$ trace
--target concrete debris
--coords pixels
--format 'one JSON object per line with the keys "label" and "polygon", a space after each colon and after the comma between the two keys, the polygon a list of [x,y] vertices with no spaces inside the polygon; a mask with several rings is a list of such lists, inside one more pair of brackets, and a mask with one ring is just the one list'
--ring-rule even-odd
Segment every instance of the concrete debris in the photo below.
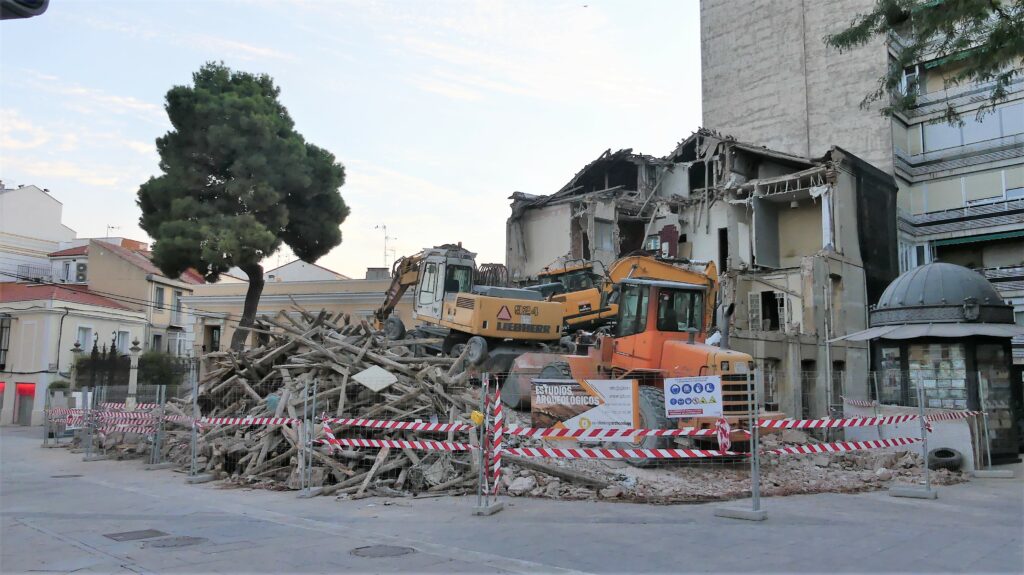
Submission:
{"label": "concrete debris", "polygon": [[[647,468],[632,467],[615,460],[544,460],[544,464],[564,477],[558,478],[538,470],[535,460],[530,460],[530,468],[519,467],[519,458],[505,458],[507,474],[524,486],[526,477],[534,478],[541,488],[516,491],[550,499],[601,499],[659,503],[692,502],[735,499],[749,497],[750,481],[749,460],[743,459],[729,462],[704,460],[686,461],[666,460]],[[777,496],[829,492],[849,493],[885,489],[893,482],[916,483],[923,481],[923,458],[914,452],[861,451],[810,455],[773,455],[762,457],[761,474],[761,491],[763,496]],[[966,475],[943,470],[931,474],[933,484],[941,485],[966,482]],[[607,483],[596,490],[582,487],[564,479],[567,473]],[[766,448],[772,449],[790,444],[781,440],[781,433],[765,437]],[[560,441],[558,447],[573,447],[572,441]],[[796,439],[804,441],[816,441],[805,435]],[[534,439],[520,442],[534,446]]]}
{"label": "concrete debris", "polygon": [[531,475],[528,475],[515,478],[508,487],[508,494],[514,496],[518,496],[531,491],[537,486],[537,479]]}

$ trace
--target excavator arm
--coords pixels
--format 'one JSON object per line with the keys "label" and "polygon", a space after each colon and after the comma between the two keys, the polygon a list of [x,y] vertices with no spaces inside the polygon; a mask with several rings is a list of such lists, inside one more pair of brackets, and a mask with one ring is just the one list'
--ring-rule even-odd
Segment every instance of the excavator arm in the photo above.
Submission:
{"label": "excavator arm", "polygon": [[375,311],[374,316],[377,328],[381,328],[384,322],[390,315],[409,287],[415,285],[418,280],[419,272],[419,266],[425,256],[422,252],[414,255],[403,257],[394,262],[392,273],[392,281],[385,295],[383,304]]}

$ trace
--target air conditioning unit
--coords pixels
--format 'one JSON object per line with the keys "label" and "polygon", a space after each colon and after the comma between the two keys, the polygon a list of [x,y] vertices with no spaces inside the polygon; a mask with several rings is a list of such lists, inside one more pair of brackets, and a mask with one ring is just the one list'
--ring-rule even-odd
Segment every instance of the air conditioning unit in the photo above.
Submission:
{"label": "air conditioning unit", "polygon": [[83,283],[87,281],[87,263],[76,263],[76,282]]}

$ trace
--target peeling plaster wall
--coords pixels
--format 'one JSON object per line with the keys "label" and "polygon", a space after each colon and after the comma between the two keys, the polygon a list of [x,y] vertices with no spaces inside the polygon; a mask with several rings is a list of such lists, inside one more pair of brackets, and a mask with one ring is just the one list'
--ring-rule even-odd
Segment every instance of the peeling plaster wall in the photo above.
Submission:
{"label": "peeling plaster wall", "polygon": [[507,251],[508,255],[506,264],[513,279],[531,277],[542,271],[546,267],[571,253],[570,225],[572,213],[570,204],[560,204],[525,211],[518,226],[522,231],[525,240],[526,250],[524,254],[519,254],[515,247],[517,240],[516,226],[509,226]]}

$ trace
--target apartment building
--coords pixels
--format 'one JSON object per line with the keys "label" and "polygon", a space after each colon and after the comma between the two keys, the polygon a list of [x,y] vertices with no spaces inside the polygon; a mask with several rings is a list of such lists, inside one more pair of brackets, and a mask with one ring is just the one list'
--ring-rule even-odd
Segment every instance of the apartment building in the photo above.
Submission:
{"label": "apartment building", "polygon": [[[1019,78],[1010,88],[1008,97],[987,114],[977,116],[991,86],[948,84],[960,65],[955,56],[942,58],[930,53],[904,71],[904,90],[918,90],[917,107],[890,119],[859,105],[863,97],[874,89],[902,44],[900,37],[873,40],[866,45],[842,54],[825,46],[823,38],[844,28],[860,13],[871,11],[875,0],[753,0],[741,3],[724,0],[701,0],[701,18],[703,122],[745,141],[756,141],[787,153],[806,154],[825,145],[837,144],[894,176],[898,186],[898,247],[901,272],[936,260],[955,263],[977,270],[990,280],[1005,300],[1013,305],[1017,323],[1024,325],[1024,79]],[[964,125],[950,125],[941,119],[947,104],[961,113]],[[1024,338],[1013,340],[1014,364],[1024,367]]]}
{"label": "apartment building", "polygon": [[32,185],[6,189],[0,181],[0,282],[17,281],[21,278],[53,279],[48,254],[60,248],[61,244],[75,239],[76,232],[62,223],[62,203],[51,196],[48,190]]}

